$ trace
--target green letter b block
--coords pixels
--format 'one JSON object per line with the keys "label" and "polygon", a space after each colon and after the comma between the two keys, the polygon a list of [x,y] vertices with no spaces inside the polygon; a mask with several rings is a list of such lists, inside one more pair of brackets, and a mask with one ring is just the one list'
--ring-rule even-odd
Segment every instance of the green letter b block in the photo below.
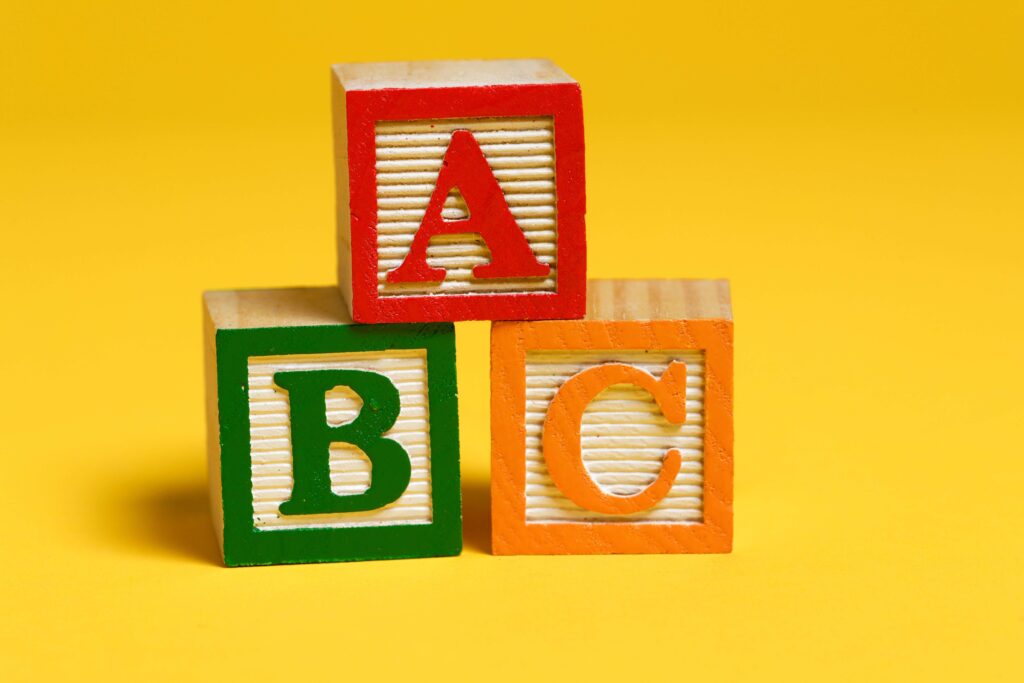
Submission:
{"label": "green letter b block", "polygon": [[207,338],[207,383],[211,498],[214,520],[225,562],[228,566],[456,555],[462,550],[454,334],[453,324],[352,325],[335,288],[300,289],[212,292],[205,295]]}

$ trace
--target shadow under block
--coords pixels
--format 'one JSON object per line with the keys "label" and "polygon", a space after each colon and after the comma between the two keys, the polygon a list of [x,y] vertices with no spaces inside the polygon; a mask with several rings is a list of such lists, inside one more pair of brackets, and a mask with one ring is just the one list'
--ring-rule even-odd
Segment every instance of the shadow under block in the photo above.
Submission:
{"label": "shadow under block", "polygon": [[449,323],[363,326],[353,324],[335,287],[318,288],[226,291],[205,293],[205,343],[210,493],[215,528],[227,566],[457,555],[462,550],[454,326]]}
{"label": "shadow under block", "polygon": [[493,324],[491,343],[492,441],[492,541],[495,554],[695,553],[730,552],[732,541],[733,420],[733,327],[728,282],[704,280],[590,280],[586,319],[577,321],[498,322]]}
{"label": "shadow under block", "polygon": [[354,320],[363,323],[581,318],[584,314],[586,273],[584,147],[581,91],[578,84],[551,62],[540,60],[413,62],[335,65],[332,74],[333,112],[337,189],[339,285]]}

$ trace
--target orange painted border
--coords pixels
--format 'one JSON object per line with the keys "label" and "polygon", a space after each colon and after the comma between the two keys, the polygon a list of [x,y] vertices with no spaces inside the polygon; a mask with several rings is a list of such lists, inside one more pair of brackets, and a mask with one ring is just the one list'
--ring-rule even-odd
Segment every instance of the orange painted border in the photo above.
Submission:
{"label": "orange painted border", "polygon": [[[733,444],[733,321],[716,319],[678,321],[571,321],[497,322],[492,325],[491,346],[492,514],[492,549],[495,554],[726,553],[732,548]],[[525,523],[525,365],[527,352],[538,350],[564,351],[579,350],[683,350],[702,349],[705,354],[704,520],[696,525],[615,522],[567,523]]]}

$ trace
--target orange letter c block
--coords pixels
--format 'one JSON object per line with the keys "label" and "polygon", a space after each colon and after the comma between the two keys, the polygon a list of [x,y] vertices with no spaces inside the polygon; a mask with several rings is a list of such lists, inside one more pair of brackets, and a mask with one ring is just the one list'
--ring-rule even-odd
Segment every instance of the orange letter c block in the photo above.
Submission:
{"label": "orange letter c block", "polygon": [[657,479],[641,492],[631,496],[620,496],[603,492],[589,475],[582,460],[581,429],[583,413],[594,398],[608,387],[618,384],[631,384],[643,388],[653,396],[665,417],[673,424],[682,424],[686,418],[685,394],[686,388],[686,364],[673,360],[659,380],[647,372],[626,364],[608,363],[583,370],[566,381],[557,392],[549,407],[543,429],[543,454],[550,474],[557,487],[572,501],[585,509],[606,514],[631,514],[651,508],[666,496],[672,486],[681,466],[681,456],[677,448],[667,451]]}

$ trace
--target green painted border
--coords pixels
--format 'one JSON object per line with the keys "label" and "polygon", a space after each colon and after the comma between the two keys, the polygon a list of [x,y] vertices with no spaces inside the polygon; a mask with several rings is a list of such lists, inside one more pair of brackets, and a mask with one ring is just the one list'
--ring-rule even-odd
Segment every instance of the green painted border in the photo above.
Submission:
{"label": "green painted border", "polygon": [[[347,561],[459,555],[462,548],[462,533],[454,324],[446,323],[387,325],[340,325],[305,327],[237,329],[217,330],[216,339],[221,458],[221,486],[224,516],[224,562],[228,566]],[[248,403],[248,358],[254,356],[383,351],[397,349],[426,349],[433,519],[430,524],[317,529],[257,530],[253,523],[249,410]]]}

